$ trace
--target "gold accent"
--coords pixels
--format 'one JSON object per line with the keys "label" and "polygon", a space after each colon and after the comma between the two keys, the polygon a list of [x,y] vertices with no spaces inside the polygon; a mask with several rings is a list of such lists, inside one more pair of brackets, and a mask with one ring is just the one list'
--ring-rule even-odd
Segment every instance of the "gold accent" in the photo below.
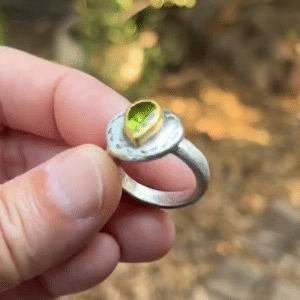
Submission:
{"label": "gold accent", "polygon": [[[157,102],[153,100],[139,100],[131,105],[126,111],[123,126],[124,132],[129,139],[135,146],[135,147],[139,147],[143,145],[151,138],[156,135],[161,128],[163,124],[163,111]],[[149,102],[154,104],[156,109],[152,112],[156,115],[150,120],[146,120],[147,124],[143,127],[137,132],[133,130],[129,127],[128,120],[128,115],[132,107],[133,107],[140,103],[146,103],[144,102]]]}

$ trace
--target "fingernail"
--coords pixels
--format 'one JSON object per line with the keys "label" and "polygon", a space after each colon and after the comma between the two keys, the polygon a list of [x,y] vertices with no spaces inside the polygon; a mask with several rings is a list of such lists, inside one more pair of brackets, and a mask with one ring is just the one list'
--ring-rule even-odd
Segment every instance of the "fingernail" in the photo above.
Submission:
{"label": "fingernail", "polygon": [[88,218],[96,215],[100,212],[102,205],[103,186],[101,178],[100,161],[101,163],[101,153],[99,147],[92,145],[83,145],[71,150],[69,155],[62,155],[57,157],[58,161],[51,166],[49,170],[49,181],[54,200],[59,205],[63,211],[71,220]]}

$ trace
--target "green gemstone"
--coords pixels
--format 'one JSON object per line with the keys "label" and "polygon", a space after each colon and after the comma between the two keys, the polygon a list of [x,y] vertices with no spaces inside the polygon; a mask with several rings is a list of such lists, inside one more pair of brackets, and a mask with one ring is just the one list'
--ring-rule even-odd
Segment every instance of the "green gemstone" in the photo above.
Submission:
{"label": "green gemstone", "polygon": [[127,125],[132,131],[137,132],[142,128],[146,126],[148,122],[147,121],[148,118],[151,113],[156,110],[156,106],[154,103],[150,102],[141,102],[131,107],[128,114]]}

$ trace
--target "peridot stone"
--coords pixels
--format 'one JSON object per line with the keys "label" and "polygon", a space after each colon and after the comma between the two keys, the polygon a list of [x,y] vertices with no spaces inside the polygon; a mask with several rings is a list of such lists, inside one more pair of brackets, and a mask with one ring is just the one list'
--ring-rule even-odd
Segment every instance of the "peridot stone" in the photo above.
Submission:
{"label": "peridot stone", "polygon": [[141,100],[129,107],[126,112],[123,126],[124,132],[128,139],[133,143],[135,147],[139,147],[143,145],[150,139],[158,133],[163,124],[163,112],[160,106],[155,101],[151,100]]}
{"label": "peridot stone", "polygon": [[156,110],[156,106],[154,103],[150,102],[143,102],[139,103],[136,103],[138,104],[132,106],[128,112],[127,125],[132,131],[137,132],[143,127],[147,126],[147,119],[152,112]]}

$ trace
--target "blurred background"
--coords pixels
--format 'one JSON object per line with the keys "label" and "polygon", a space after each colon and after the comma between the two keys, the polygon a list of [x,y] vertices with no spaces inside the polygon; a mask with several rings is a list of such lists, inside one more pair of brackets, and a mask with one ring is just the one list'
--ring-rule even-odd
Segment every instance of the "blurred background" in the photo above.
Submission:
{"label": "blurred background", "polygon": [[8,0],[2,0],[0,19],[0,43],[82,70],[100,79],[132,101],[143,98],[152,98],[181,117],[188,138],[204,152],[210,162],[212,177],[210,188],[202,201],[191,207],[169,211],[175,220],[177,233],[174,249],[160,261],[144,264],[119,264],[115,272],[102,284],[86,292],[59,298],[63,300],[95,299],[112,300],[293,300],[300,299],[300,117],[300,0],[169,0]]}

